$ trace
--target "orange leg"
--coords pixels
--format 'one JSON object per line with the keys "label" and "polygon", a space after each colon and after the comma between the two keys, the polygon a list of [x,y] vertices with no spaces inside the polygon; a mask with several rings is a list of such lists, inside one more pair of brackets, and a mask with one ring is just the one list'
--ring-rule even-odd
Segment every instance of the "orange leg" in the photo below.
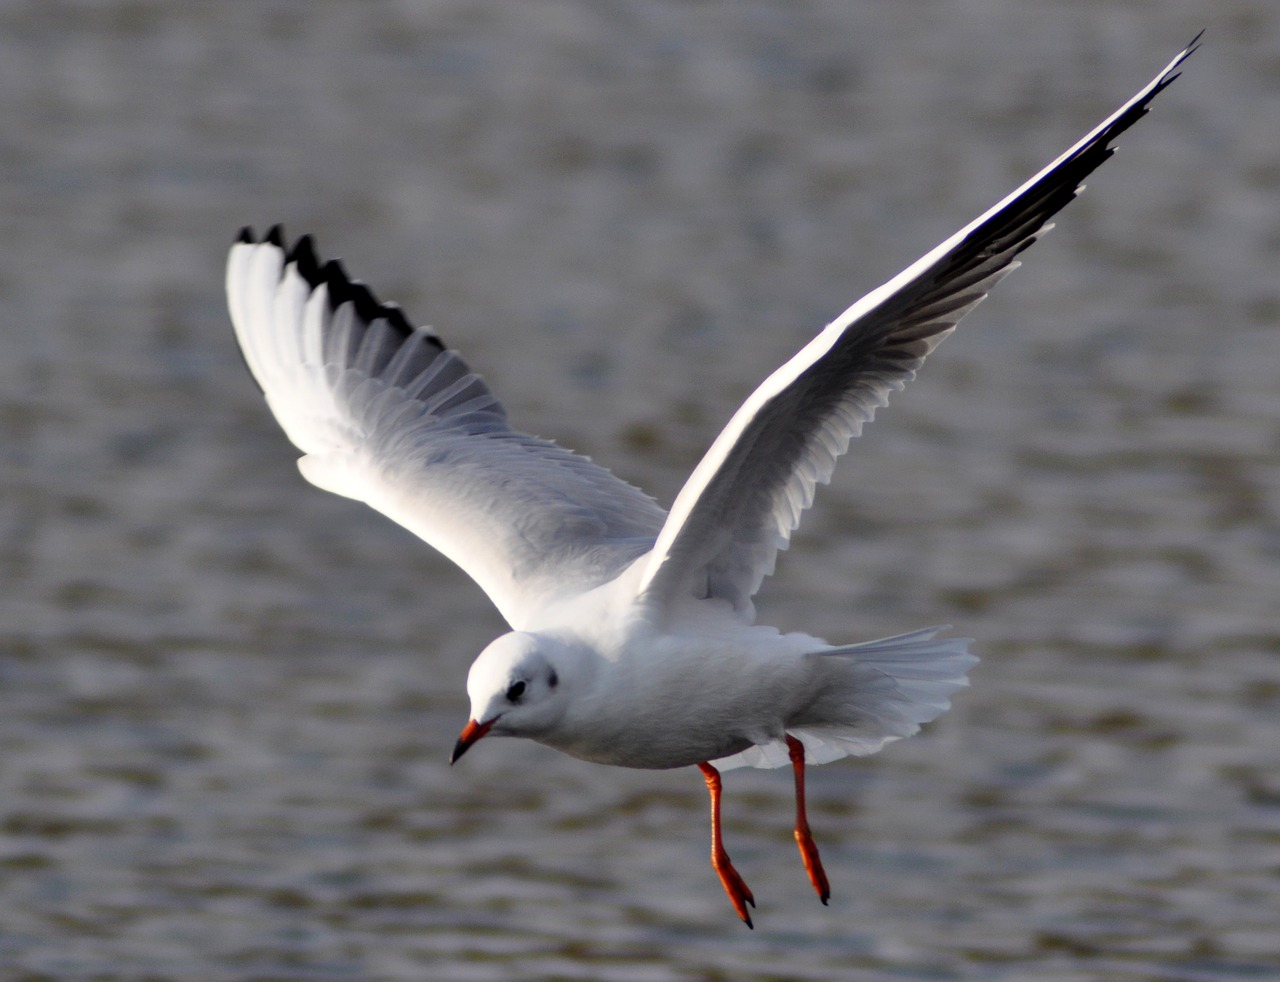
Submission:
{"label": "orange leg", "polygon": [[796,823],[794,833],[809,879],[824,905],[828,903],[830,892],[829,884],[821,863],[817,847],[813,840],[807,820],[804,784],[804,746],[800,741],[788,734],[786,739],[795,779],[796,813]]}
{"label": "orange leg", "polygon": [[698,765],[704,776],[710,796],[712,845],[711,862],[737,913],[750,929],[754,927],[746,905],[755,906],[752,893],[732,864],[722,842],[720,812],[721,779],[718,771],[711,765],[705,762]]}

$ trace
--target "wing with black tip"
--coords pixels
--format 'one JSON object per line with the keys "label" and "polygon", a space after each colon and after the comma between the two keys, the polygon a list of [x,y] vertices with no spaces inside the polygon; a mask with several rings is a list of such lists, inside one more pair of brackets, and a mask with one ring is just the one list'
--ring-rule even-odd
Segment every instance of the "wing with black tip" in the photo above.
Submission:
{"label": "wing with black tip", "polygon": [[758,387],[728,423],[679,493],[643,574],[640,591],[659,607],[682,599],[715,597],[731,602],[745,619],[753,616],[752,598],[812,500],[816,485],[830,480],[837,459],[890,395],[912,379],[926,357],[1016,264],[1015,258],[1049,228],[1048,219],[1077,196],[1086,177],[1112,155],[1112,142],[1146,113],[1150,103],[1177,75],[1178,66],[1195,50],[1198,37],[1152,81],[1070,149],[1015,191],[879,288],[860,299]]}
{"label": "wing with black tip", "polygon": [[650,497],[578,454],[510,428],[505,410],[486,383],[428,329],[413,326],[398,306],[380,302],[366,286],[350,278],[338,262],[319,263],[308,236],[287,249],[278,226],[260,241],[246,228],[229,253],[226,284],[231,317],[244,358],[288,438],[305,454],[298,463],[304,476],[318,487],[368,503],[435,547],[472,575],[515,629],[534,625],[545,608],[609,581],[650,548],[666,514]]}

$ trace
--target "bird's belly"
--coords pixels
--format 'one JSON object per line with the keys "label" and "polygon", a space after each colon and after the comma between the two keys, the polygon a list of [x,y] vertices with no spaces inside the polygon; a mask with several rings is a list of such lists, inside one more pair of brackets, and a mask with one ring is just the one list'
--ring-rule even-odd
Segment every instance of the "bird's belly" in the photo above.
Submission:
{"label": "bird's belly", "polygon": [[671,745],[664,742],[636,745],[623,739],[609,740],[575,741],[567,744],[557,741],[539,741],[557,750],[588,762],[640,769],[669,769],[694,765],[737,753],[751,746],[756,742],[740,737],[721,736],[717,738],[695,741],[680,741],[679,745]]}
{"label": "bird's belly", "polygon": [[590,762],[642,769],[667,769],[694,765],[738,753],[753,745],[782,739],[784,732],[781,720],[772,714],[765,717],[741,714],[732,721],[690,713],[664,721],[642,713],[632,718],[622,709],[604,724],[597,720],[594,726],[560,731],[552,737],[539,741],[561,752]]}

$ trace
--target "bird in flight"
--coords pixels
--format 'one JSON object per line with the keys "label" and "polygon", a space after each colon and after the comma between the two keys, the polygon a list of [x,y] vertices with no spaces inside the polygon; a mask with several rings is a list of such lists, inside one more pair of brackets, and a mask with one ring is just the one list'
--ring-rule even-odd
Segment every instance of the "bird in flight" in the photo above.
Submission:
{"label": "bird in flight", "polygon": [[1142,116],[1198,44],[1199,36],[1146,86],[1041,172],[894,277],[853,304],[753,391],[694,469],[669,511],[589,459],[516,429],[487,383],[432,332],[349,276],[339,261],[320,262],[308,235],[289,245],[279,225],[260,239],[245,228],[230,251],[225,277],[230,312],[242,354],[279,423],[300,452],[301,474],[320,488],[365,502],[425,540],[471,575],[512,627],[482,650],[469,672],[470,717],[453,747],[453,762],[485,735],[525,737],[587,761],[637,768],[699,767],[710,792],[712,865],[739,916],[751,927],[752,892],[731,862],[720,835],[721,770],[735,765],[793,768],[796,839],[810,881],[825,905],[831,890],[805,815],[805,766],[874,752],[941,715],[975,663],[966,639],[944,637],[938,627],[869,642],[839,644],[754,623],[753,597],[848,443],[1005,274],[1112,152],[1111,143]]}

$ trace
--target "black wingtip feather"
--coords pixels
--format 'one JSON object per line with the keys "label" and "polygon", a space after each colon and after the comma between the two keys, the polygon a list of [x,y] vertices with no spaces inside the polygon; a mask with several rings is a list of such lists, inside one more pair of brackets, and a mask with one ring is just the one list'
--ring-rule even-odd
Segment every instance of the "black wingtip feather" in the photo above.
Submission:
{"label": "black wingtip feather", "polygon": [[314,256],[314,251],[307,235],[306,254],[312,265],[309,273],[299,264],[299,271],[314,288],[322,283],[327,287],[329,309],[335,309],[348,302],[353,304],[358,317],[367,323],[377,319],[386,319],[396,331],[406,337],[413,334],[416,329],[398,304],[380,301],[367,285],[350,277],[340,260],[330,260],[320,266]]}
{"label": "black wingtip feather", "polygon": [[403,310],[393,302],[385,302],[382,306],[382,313],[388,320],[393,328],[402,335],[407,336],[413,333],[414,329]]}
{"label": "black wingtip feather", "polygon": [[370,322],[382,316],[382,305],[368,286],[362,282],[357,280],[350,283],[351,292],[350,298],[354,304],[357,315],[366,323]]}
{"label": "black wingtip feather", "polygon": [[[285,265],[293,264],[299,274],[314,289],[323,284],[326,288],[330,309],[336,309],[347,301],[354,305],[357,316],[366,323],[383,318],[400,334],[407,337],[417,330],[399,304],[381,301],[366,284],[349,276],[340,259],[333,259],[321,263],[316,253],[313,235],[303,234],[286,250],[283,224],[276,223],[260,241],[251,226],[243,226],[236,235],[235,243],[248,245],[269,244],[285,252]],[[444,351],[444,345],[432,334],[433,341]]]}
{"label": "black wingtip feather", "polygon": [[[1028,188],[1022,208],[1007,209],[1002,223],[1008,226],[1025,219],[1029,213],[1037,216],[1034,224],[1038,227],[1078,194],[1078,189],[1084,179],[1115,154],[1114,141],[1150,111],[1150,104],[1181,73],[1172,71],[1155,84],[1142,100],[1134,104],[1074,155],[1059,166],[1057,180],[1046,186]],[[996,227],[986,226],[973,231],[970,242],[990,242],[1001,238],[1009,231],[997,222]],[[963,248],[953,261],[952,267],[944,271],[944,275],[953,275],[956,268],[973,259],[965,256]],[[1198,47],[1201,31],[1173,64],[1178,66]]]}
{"label": "black wingtip feather", "polygon": [[308,283],[313,289],[320,284],[319,265],[315,254],[312,236],[308,234],[300,237],[289,251],[286,257],[286,264],[294,263],[298,272]]}
{"label": "black wingtip feather", "polygon": [[333,259],[324,263],[317,274],[317,285],[322,282],[326,286],[330,308],[335,309],[350,299],[350,280],[342,265],[341,260]]}

